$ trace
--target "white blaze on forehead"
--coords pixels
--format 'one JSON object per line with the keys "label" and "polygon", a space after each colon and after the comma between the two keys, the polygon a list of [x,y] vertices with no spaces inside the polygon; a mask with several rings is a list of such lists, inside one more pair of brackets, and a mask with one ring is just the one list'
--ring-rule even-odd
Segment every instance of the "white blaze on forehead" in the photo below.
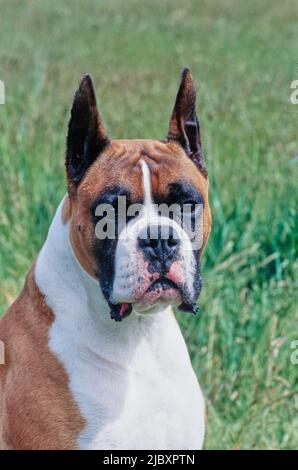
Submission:
{"label": "white blaze on forehead", "polygon": [[140,161],[142,172],[143,177],[144,199],[144,210],[147,214],[148,215],[152,216],[156,216],[156,210],[154,206],[152,197],[151,180],[150,170],[147,164],[142,160]]}

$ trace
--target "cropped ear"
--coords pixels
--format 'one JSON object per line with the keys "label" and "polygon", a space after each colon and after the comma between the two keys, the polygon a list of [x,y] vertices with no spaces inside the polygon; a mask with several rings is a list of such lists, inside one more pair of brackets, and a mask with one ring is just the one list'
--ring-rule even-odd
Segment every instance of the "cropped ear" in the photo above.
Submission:
{"label": "cropped ear", "polygon": [[75,94],[68,129],[66,159],[66,170],[69,183],[78,184],[82,179],[86,171],[95,160],[102,150],[109,144],[109,140],[106,134],[105,130],[98,113],[95,94],[92,81],[91,76],[87,74],[82,79],[78,89]]}
{"label": "cropped ear", "polygon": [[198,167],[205,177],[207,177],[207,172],[205,168],[204,158],[201,145],[200,127],[196,111],[196,93],[192,77],[189,68],[184,68],[182,72],[181,81],[170,121],[168,133],[168,141],[178,142],[183,148],[188,155]]}

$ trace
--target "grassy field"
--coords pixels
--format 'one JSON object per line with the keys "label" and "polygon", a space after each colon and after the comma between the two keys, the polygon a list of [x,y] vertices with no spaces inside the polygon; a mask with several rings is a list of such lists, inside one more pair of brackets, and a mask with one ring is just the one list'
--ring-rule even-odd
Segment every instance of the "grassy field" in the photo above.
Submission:
{"label": "grassy field", "polygon": [[193,363],[205,393],[208,409],[206,448],[291,448],[298,448],[298,366],[291,363],[291,342],[298,337],[297,296],[298,196],[298,107],[289,103],[291,81],[298,78],[298,13],[296,1],[236,1],[152,0],[70,1],[46,0],[40,1],[0,0],[0,78],[6,84],[6,104],[0,107],[0,315],[21,289],[25,274],[43,242],[52,216],[65,190],[64,159],[66,128],[73,93],[81,74],[87,71],[93,74],[102,115],[111,137],[161,138],[165,136],[182,65],[189,65],[197,83],[203,142],[209,169],[213,218],[213,232],[203,258],[204,289],[200,301],[199,317],[179,316],[191,353]]}

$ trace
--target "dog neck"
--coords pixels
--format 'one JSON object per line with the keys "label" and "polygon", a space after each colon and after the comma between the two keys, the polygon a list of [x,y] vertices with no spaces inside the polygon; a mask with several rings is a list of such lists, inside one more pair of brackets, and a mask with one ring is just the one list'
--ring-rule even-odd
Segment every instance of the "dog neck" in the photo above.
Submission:
{"label": "dog neck", "polygon": [[37,286],[44,295],[47,303],[53,311],[55,318],[52,330],[57,328],[64,331],[67,339],[76,343],[76,349],[89,350],[105,359],[122,363],[128,361],[145,333],[158,340],[164,327],[166,328],[170,316],[168,311],[170,307],[161,307],[159,311],[153,314],[139,315],[133,310],[131,314],[121,322],[115,322],[110,317],[110,308],[103,295],[98,281],[86,272],[77,259],[73,251],[70,240],[70,228],[69,223],[63,223],[62,216],[63,199],[57,210],[49,230],[46,241],[37,259],[35,274]]}

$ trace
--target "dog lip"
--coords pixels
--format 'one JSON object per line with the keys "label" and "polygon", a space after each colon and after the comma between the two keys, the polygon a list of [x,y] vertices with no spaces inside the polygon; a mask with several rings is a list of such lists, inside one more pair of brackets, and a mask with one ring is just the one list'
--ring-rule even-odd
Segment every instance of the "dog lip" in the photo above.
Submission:
{"label": "dog lip", "polygon": [[161,288],[162,290],[171,289],[176,289],[180,290],[178,286],[175,282],[170,279],[166,278],[167,277],[162,276],[152,282],[152,283],[148,288],[145,293],[146,293],[150,292],[158,288]]}
{"label": "dog lip", "polygon": [[150,305],[161,303],[172,303],[174,302],[181,303],[183,296],[182,288],[181,288],[173,281],[166,277],[162,276],[157,279],[153,281],[147,289],[138,300],[137,303],[144,304],[152,304]]}
{"label": "dog lip", "polygon": [[123,303],[115,304],[109,303],[111,308],[110,315],[112,319],[116,321],[120,321],[131,313],[132,309],[132,304],[128,303]]}

